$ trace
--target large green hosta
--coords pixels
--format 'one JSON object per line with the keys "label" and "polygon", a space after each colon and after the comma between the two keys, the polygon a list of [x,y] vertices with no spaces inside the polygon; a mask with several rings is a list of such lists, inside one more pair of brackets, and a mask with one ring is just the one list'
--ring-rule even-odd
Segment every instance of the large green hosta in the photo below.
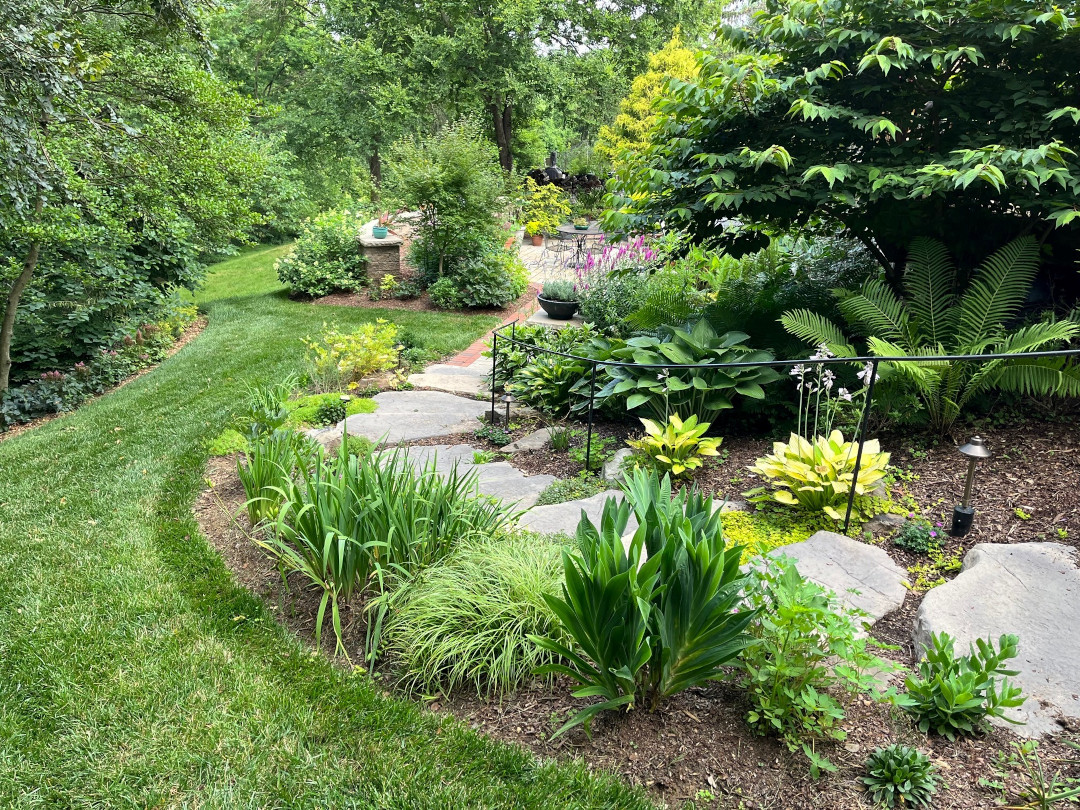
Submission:
{"label": "large green hosta", "polygon": [[[771,352],[752,349],[745,345],[748,335],[741,332],[729,332],[719,336],[706,320],[701,319],[689,330],[665,327],[666,338],[642,336],[622,341],[605,342],[603,353],[592,352],[601,359],[637,364],[629,367],[600,366],[603,376],[598,383],[597,403],[613,399],[625,401],[627,410],[639,413],[643,411],[660,422],[666,422],[670,414],[695,415],[699,421],[713,423],[720,412],[733,407],[733,401],[738,395],[762,400],[765,395],[764,386],[777,380],[780,376],[774,369],[766,367],[710,368],[704,366],[727,363],[766,363],[775,359]],[[670,364],[694,366],[698,368],[665,369],[661,367]]]}
{"label": "large green hosta", "polygon": [[[879,279],[869,279],[857,292],[841,291],[840,309],[850,326],[866,339],[870,354],[883,357],[911,357],[913,362],[881,364],[882,380],[912,389],[922,402],[932,428],[945,434],[973,397],[996,390],[1038,395],[1080,395],[1080,369],[1059,358],[948,362],[918,361],[919,357],[978,354],[1018,354],[1060,347],[1080,335],[1080,325],[1071,321],[1044,321],[1016,328],[1007,327],[1020,314],[1039,265],[1039,245],[1033,237],[1022,237],[997,250],[975,272],[966,286],[961,288],[958,270],[942,243],[923,238],[913,242],[904,276],[904,298]],[[854,348],[837,325],[809,310],[796,310],[785,314],[781,321],[789,332],[815,346],[825,344],[836,356],[855,356]]]}
{"label": "large green hosta", "polygon": [[[843,520],[845,507],[853,484],[858,443],[845,441],[840,431],[833,431],[829,437],[817,436],[813,442],[792,433],[788,443],[776,442],[773,446],[773,453],[758,459],[749,469],[767,479],[769,487],[752,490],[746,494],[756,501],[774,501],[812,511],[823,511],[835,520]],[[891,454],[880,452],[878,440],[865,442],[858,478],[854,484],[857,504],[865,499],[885,475]]]}

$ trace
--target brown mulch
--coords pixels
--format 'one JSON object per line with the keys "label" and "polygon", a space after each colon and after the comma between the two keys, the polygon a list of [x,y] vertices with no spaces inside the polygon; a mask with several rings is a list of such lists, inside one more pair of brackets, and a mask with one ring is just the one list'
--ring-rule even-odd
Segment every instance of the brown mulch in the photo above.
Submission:
{"label": "brown mulch", "polygon": [[[0,430],[0,442],[7,440],[59,418],[66,416],[74,411],[67,411],[49,415],[24,423]],[[200,316],[183,332],[168,350],[164,359],[171,357],[193,340],[204,330],[208,322],[206,317]],[[79,407],[82,407],[127,385],[155,369],[160,363],[156,363],[136,372],[113,387],[84,401]]]}
{"label": "brown mulch", "polygon": [[[657,711],[607,712],[594,720],[591,738],[580,727],[552,741],[553,732],[583,704],[569,696],[571,683],[560,680],[550,687],[538,684],[489,701],[465,690],[429,701],[431,711],[448,712],[479,731],[500,740],[525,746],[542,758],[583,759],[592,767],[611,770],[648,789],[656,800],[673,807],[693,799],[699,808],[868,808],[860,782],[866,757],[877,746],[904,741],[930,754],[943,780],[933,806],[942,810],[971,810],[1001,805],[997,792],[979,781],[998,779],[994,763],[1016,738],[1009,730],[997,729],[982,737],[954,742],[919,734],[902,712],[858,697],[846,699],[845,741],[820,747],[840,770],[815,781],[809,777],[806,759],[774,740],[753,735],[744,722],[747,705],[740,689],[732,683],[715,683],[674,696]],[[977,542],[1025,542],[1059,537],[1041,537],[1060,525],[1070,530],[1066,542],[1077,545],[1080,493],[1073,491],[1080,476],[1080,436],[1075,425],[1028,425],[986,433],[996,456],[979,471],[976,527],[963,543],[965,549]],[[220,551],[240,583],[262,597],[278,617],[311,644],[318,599],[297,579],[283,589],[276,569],[250,539],[234,459],[212,459],[207,475],[214,485],[200,496],[195,510],[203,532]],[[941,503],[949,511],[963,484],[964,466],[952,444],[910,453],[911,437],[884,437],[882,446],[911,477],[900,485],[922,505]],[[733,498],[753,484],[754,476],[744,468],[768,448],[762,441],[736,437],[723,443],[728,457],[700,472],[700,483]],[[874,636],[903,648],[887,656],[910,667],[913,660],[909,634],[921,595],[910,593],[903,607],[874,625]],[[564,477],[578,472],[564,455],[545,450],[515,455],[514,463],[528,473],[557,470]],[[1077,757],[1060,735],[1042,740],[1039,750],[1050,770],[1065,768],[1071,776],[1080,776],[1080,766],[1059,764]],[[364,636],[362,620],[346,628],[346,646],[357,663]],[[597,435],[624,438],[634,426],[598,424]],[[905,566],[918,560],[886,541],[883,547]],[[333,634],[328,627],[321,644],[324,651],[333,655]],[[1022,521],[1011,510],[1021,504],[1032,519]],[[1014,790],[1023,784],[1015,774],[1008,781]],[[521,424],[515,438],[536,426]],[[443,437],[430,443],[455,443]],[[476,443],[470,433],[460,438]]]}
{"label": "brown mulch", "polygon": [[311,302],[320,305],[395,310],[422,311],[476,315],[491,315],[506,319],[510,318],[535,297],[536,289],[531,285],[523,295],[503,308],[475,308],[464,310],[449,310],[441,309],[434,304],[426,291],[416,298],[406,299],[384,298],[372,301],[366,293],[335,292]]}

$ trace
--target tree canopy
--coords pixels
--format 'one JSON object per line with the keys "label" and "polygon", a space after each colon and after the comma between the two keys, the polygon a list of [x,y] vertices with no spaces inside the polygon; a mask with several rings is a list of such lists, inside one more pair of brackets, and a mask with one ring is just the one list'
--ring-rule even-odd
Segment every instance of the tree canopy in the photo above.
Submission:
{"label": "tree canopy", "polygon": [[[661,221],[670,227],[684,227],[699,241],[713,240],[739,253],[763,244],[762,230],[803,231],[817,227],[840,228],[863,241],[892,274],[898,273],[913,237],[940,238],[965,268],[1007,240],[1031,233],[1046,243],[1052,267],[1073,266],[1080,230],[1080,137],[1080,4],[997,0],[771,0],[749,26],[724,28],[725,38],[740,51],[734,56],[705,55],[698,79],[673,83],[649,150],[621,175],[614,224],[624,229],[646,229]],[[733,217],[749,228],[726,228]]]}

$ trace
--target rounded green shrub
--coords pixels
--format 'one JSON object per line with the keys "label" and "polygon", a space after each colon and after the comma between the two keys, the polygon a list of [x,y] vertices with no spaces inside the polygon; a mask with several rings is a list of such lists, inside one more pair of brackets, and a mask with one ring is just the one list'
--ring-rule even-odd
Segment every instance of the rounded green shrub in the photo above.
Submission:
{"label": "rounded green shrub", "polygon": [[278,260],[275,267],[279,280],[290,287],[292,292],[319,298],[338,290],[357,291],[367,283],[366,258],[361,254],[358,240],[365,217],[363,213],[346,210],[336,210],[323,213],[305,223],[292,253]]}

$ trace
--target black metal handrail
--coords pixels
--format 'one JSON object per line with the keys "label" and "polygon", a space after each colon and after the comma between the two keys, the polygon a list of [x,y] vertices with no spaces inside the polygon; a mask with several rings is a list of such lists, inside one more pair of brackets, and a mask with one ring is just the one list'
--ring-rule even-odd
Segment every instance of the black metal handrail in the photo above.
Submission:
{"label": "black metal handrail", "polygon": [[[496,420],[496,386],[499,340],[522,347],[532,353],[550,354],[587,364],[591,367],[585,466],[586,471],[591,468],[591,449],[594,419],[597,368],[601,367],[652,368],[672,370],[695,369],[780,368],[800,366],[822,366],[840,364],[858,364],[871,365],[866,396],[859,424],[858,446],[852,484],[850,489],[844,523],[844,533],[848,531],[856,493],[855,485],[860,471],[875,386],[880,365],[884,363],[907,363],[986,362],[994,360],[1013,360],[1064,357],[1080,357],[1080,348],[1018,353],[1002,353],[971,355],[947,355],[890,357],[866,356],[815,358],[770,361],[687,364],[667,363],[636,363],[595,359],[525,343],[516,339],[517,319],[492,331],[491,422]],[[511,337],[500,334],[507,329],[511,330]]]}

